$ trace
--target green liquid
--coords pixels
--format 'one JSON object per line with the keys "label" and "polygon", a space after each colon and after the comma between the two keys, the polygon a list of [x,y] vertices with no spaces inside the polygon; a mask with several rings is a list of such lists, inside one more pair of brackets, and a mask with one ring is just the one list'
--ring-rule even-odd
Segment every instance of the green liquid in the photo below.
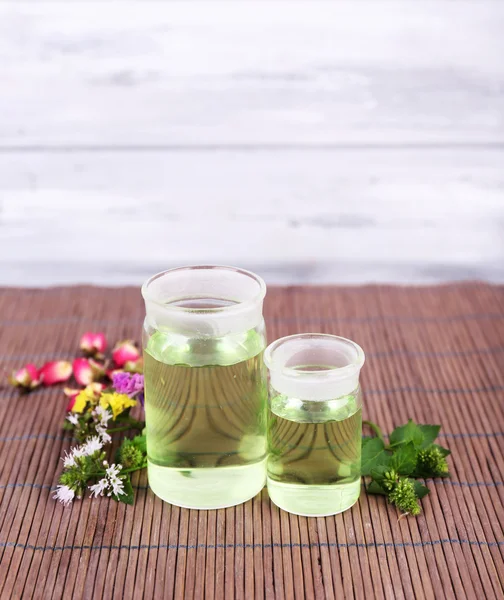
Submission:
{"label": "green liquid", "polygon": [[189,338],[173,333],[157,332],[150,338],[144,352],[145,402],[149,483],[154,492],[163,499],[179,506],[210,509],[236,505],[254,496],[264,487],[266,452],[266,379],[262,356],[265,343],[263,336],[253,330],[242,334],[220,338]]}
{"label": "green liquid", "polygon": [[360,477],[362,417],[357,389],[354,394],[331,401],[306,401],[278,396],[272,398],[268,432],[269,454],[267,470],[269,495],[275,504],[292,513],[309,516],[324,516],[344,511],[356,502],[360,493]]}

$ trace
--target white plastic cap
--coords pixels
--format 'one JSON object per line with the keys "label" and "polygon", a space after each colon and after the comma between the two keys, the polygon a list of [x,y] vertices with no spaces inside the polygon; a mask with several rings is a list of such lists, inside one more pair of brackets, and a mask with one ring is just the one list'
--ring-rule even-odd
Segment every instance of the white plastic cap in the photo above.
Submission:
{"label": "white plastic cap", "polygon": [[[220,337],[234,333],[244,332],[254,328],[262,322],[262,309],[266,286],[263,280],[251,272],[233,267],[209,265],[210,266],[190,266],[173,269],[158,273],[145,282],[142,288],[146,309],[146,324],[156,330],[166,329],[190,335]],[[200,299],[220,300],[228,304],[221,307],[204,308],[181,306],[177,302]]]}
{"label": "white plastic cap", "polygon": [[265,351],[264,361],[269,370],[271,387],[281,394],[294,398],[317,401],[330,400],[347,395],[359,386],[359,374],[365,360],[364,352],[357,344],[345,338],[332,335],[313,333],[307,333],[284,337],[270,344]]}

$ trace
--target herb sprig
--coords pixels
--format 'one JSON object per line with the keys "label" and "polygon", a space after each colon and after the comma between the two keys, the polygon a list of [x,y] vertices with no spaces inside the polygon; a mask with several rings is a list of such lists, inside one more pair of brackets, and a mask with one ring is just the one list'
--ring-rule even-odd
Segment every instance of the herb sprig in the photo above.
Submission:
{"label": "herb sprig", "polygon": [[434,443],[440,431],[440,425],[428,425],[416,424],[411,418],[408,423],[393,430],[387,443],[380,427],[371,421],[363,421],[377,436],[363,439],[361,471],[362,476],[371,478],[365,489],[370,494],[379,494],[387,496],[389,502],[393,504],[404,514],[418,515],[421,511],[419,500],[429,493],[429,489],[416,479],[436,477],[450,477],[446,458],[451,452],[447,449]]}
{"label": "herb sprig", "polygon": [[[130,439],[124,439],[116,454],[116,462],[110,465],[106,459],[106,453],[102,449],[102,441],[96,436],[88,439],[86,443],[74,449],[64,457],[64,469],[59,479],[59,483],[54,496],[64,504],[69,504],[76,498],[81,498],[88,489],[91,493],[91,497],[108,496],[119,502],[133,504],[134,499],[130,476],[132,472],[143,469],[147,467],[145,436],[140,435]],[[94,481],[95,485],[90,485]]]}

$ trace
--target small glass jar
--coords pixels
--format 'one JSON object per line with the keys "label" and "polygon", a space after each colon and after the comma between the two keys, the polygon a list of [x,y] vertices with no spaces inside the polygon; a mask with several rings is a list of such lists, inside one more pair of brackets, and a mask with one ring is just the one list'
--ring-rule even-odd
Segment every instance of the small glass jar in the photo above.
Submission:
{"label": "small glass jar", "polygon": [[263,359],[266,337],[262,309],[266,288],[262,279],[250,272],[230,267],[212,266],[199,266],[174,269],[155,275],[146,282],[142,289],[146,310],[143,335],[146,427],[149,484],[154,493],[166,501],[182,507],[201,509],[215,509],[239,504],[256,495],[265,484],[266,454],[267,381]]}
{"label": "small glass jar", "polygon": [[365,359],[362,349],[352,341],[332,335],[308,333],[281,338],[267,347],[264,358],[270,377],[268,427],[268,444],[267,483],[269,496],[276,505],[289,512],[305,516],[327,516],[345,511],[357,501],[361,487],[360,469],[361,465],[362,408],[359,375]]}

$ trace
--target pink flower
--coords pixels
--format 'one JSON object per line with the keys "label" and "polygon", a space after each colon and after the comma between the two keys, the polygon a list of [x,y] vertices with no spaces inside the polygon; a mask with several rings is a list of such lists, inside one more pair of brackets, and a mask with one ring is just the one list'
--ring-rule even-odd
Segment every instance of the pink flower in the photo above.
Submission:
{"label": "pink flower", "polygon": [[71,396],[68,402],[66,410],[67,412],[71,412],[76,401],[76,398],[78,394],[74,394],[76,395]]}
{"label": "pink flower", "polygon": [[20,369],[13,372],[9,379],[9,383],[15,387],[19,387],[21,391],[29,392],[39,386],[41,382],[37,368],[32,364],[28,364]]}
{"label": "pink flower", "polygon": [[71,411],[75,402],[77,396],[80,392],[82,390],[78,389],[65,387],[63,391],[64,391],[64,393],[69,399],[67,407],[67,413]]}
{"label": "pink flower", "polygon": [[115,365],[120,368],[124,366],[128,362],[136,362],[140,357],[140,352],[133,340],[125,340],[116,344],[113,350],[112,355]]}
{"label": "pink flower", "polygon": [[51,385],[62,382],[67,381],[70,377],[72,373],[72,366],[70,362],[66,361],[51,361],[43,365],[39,372],[40,379],[44,385]]}
{"label": "pink flower", "polygon": [[78,384],[86,386],[103,378],[106,373],[105,366],[91,358],[78,358],[73,361],[73,370],[74,376]]}
{"label": "pink flower", "polygon": [[91,332],[87,332],[82,335],[80,342],[80,348],[86,356],[92,356],[96,358],[102,358],[107,346],[107,341],[104,333],[99,332],[95,333]]}

